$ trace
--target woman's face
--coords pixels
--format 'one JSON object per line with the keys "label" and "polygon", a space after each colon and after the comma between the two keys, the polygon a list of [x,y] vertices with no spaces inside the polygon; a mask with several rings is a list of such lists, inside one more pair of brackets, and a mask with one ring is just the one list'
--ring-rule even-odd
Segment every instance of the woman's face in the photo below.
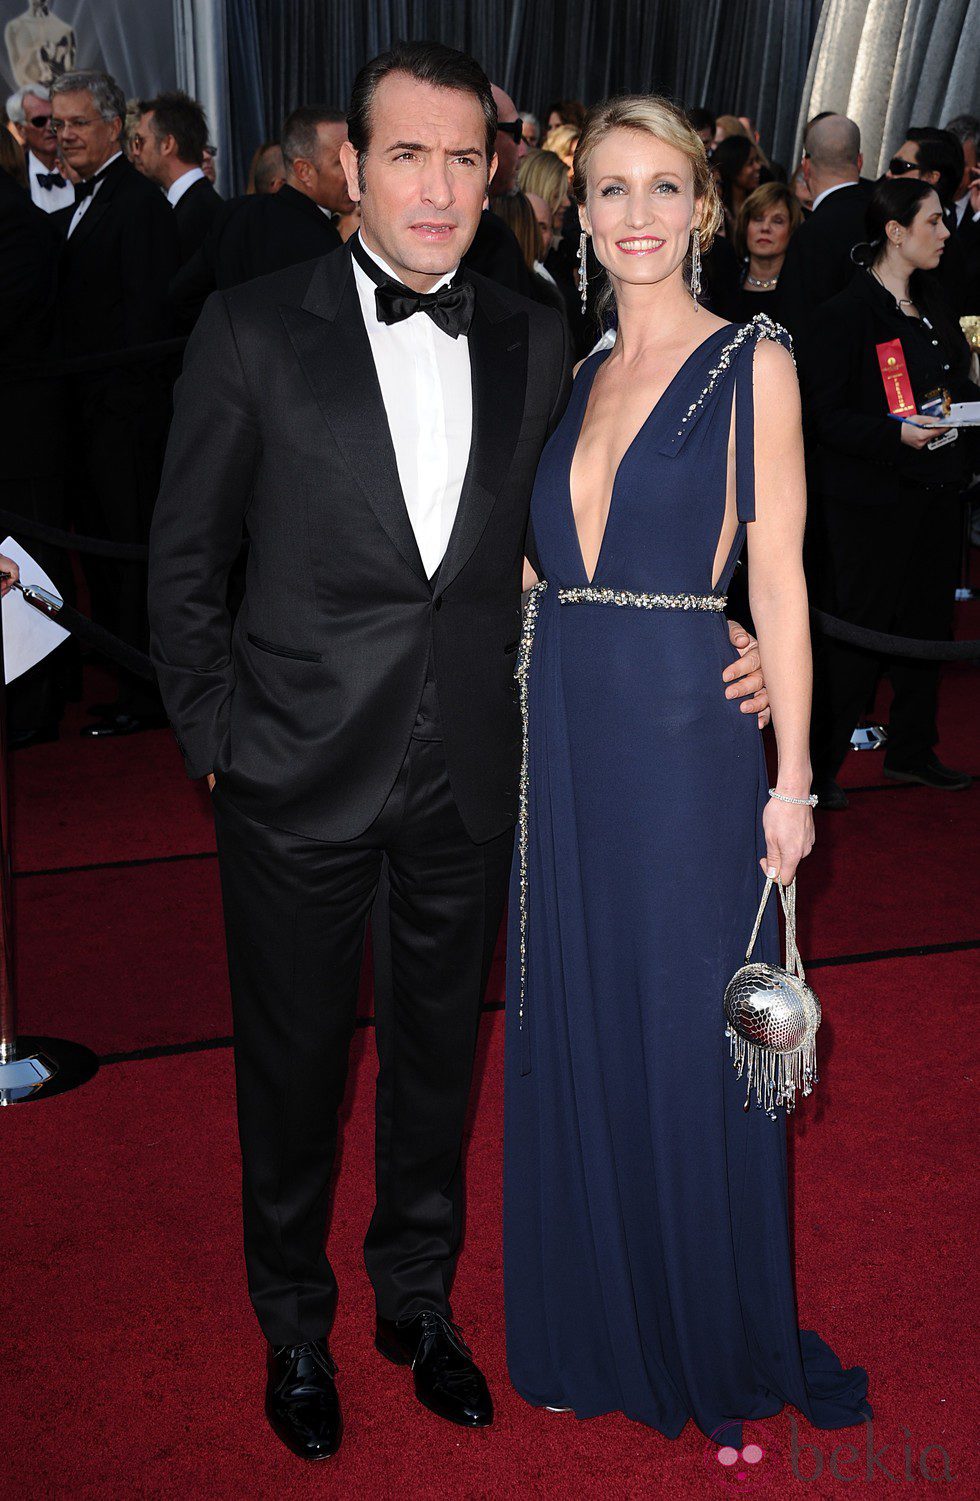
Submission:
{"label": "woman's face", "polygon": [[550,130],[559,126],[564,123],[561,116],[560,112],[556,110],[552,110],[549,114],[547,122],[547,129]]}
{"label": "woman's face", "polygon": [[784,256],[790,237],[790,216],[785,204],[777,203],[767,208],[760,216],[749,219],[746,232],[746,241],[749,254],[762,258]]}
{"label": "woman's face", "polygon": [[886,228],[890,239],[899,244],[903,254],[915,269],[928,270],[936,268],[941,260],[944,244],[951,234],[943,221],[940,201],[936,193],[930,193],[922,202],[911,224],[906,228],[892,220]]}
{"label": "woman's face", "polygon": [[736,180],[737,185],[747,194],[753,191],[759,186],[761,171],[761,160],[754,148],[750,153]]}
{"label": "woman's face", "polygon": [[641,285],[663,281],[682,266],[689,248],[692,223],[700,220],[700,205],[695,203],[691,162],[683,152],[645,132],[622,128],[610,131],[592,152],[588,171],[587,203],[579,209],[585,229],[591,233],[596,256],[612,277],[622,282]]}

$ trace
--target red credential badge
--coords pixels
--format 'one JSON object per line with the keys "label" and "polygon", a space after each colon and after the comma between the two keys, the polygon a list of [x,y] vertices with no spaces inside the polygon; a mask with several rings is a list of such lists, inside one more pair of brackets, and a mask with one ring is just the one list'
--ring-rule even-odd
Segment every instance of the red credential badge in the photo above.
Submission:
{"label": "red credential badge", "polygon": [[915,414],[917,410],[909,378],[901,339],[876,344],[876,349],[889,411],[896,416]]}

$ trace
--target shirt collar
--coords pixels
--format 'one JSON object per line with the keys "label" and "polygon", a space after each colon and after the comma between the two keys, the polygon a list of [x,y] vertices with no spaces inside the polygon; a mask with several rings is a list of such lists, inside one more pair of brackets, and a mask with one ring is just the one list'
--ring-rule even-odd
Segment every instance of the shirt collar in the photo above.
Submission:
{"label": "shirt collar", "polygon": [[102,164],[93,175],[97,183],[103,178],[111,165],[123,155],[122,151],[120,150],[115,153]]}
{"label": "shirt collar", "polygon": [[[402,284],[401,279],[382,258],[367,246],[359,229],[358,236],[360,244],[364,251],[379,267],[390,278],[397,283]],[[428,292],[435,292],[448,285],[456,275],[459,269],[458,264],[430,288]],[[366,275],[354,260],[355,272],[367,280]]]}
{"label": "shirt collar", "polygon": [[823,190],[813,201],[811,207],[811,212],[815,212],[819,205],[832,194],[842,188],[849,187],[853,187],[858,185],[857,181],[852,181],[848,182],[835,184]]}
{"label": "shirt collar", "polygon": [[173,181],[167,191],[167,199],[171,206],[175,206],[186,191],[197,181],[203,179],[205,174],[200,166],[189,167],[180,177]]}

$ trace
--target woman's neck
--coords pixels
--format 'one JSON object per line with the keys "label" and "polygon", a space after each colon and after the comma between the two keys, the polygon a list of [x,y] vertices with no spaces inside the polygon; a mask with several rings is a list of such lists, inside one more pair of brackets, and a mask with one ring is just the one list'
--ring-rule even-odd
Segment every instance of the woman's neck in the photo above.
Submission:
{"label": "woman's neck", "polygon": [[752,254],[749,259],[748,276],[758,281],[768,281],[777,279],[781,271],[785,257],[785,253],[776,255],[762,256]]}
{"label": "woman's neck", "polygon": [[873,273],[879,281],[892,295],[899,305],[906,303],[911,304],[909,269],[905,263],[896,259],[891,253],[886,253],[873,268]]}
{"label": "woman's neck", "polygon": [[618,334],[617,343],[625,363],[641,361],[650,348],[685,342],[699,313],[679,269],[663,281],[645,285],[615,282]]}

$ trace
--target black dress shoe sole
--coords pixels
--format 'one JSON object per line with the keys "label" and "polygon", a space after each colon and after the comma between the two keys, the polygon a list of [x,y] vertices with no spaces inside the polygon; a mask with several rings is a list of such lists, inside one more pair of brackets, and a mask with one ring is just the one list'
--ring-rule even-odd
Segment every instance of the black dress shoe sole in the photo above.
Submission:
{"label": "black dress shoe sole", "polygon": [[884,777],[892,781],[909,784],[922,785],[935,790],[954,791],[968,790],[972,783],[972,778],[966,775],[949,779],[930,775],[929,771],[921,772],[895,770],[884,767],[883,772]]}

